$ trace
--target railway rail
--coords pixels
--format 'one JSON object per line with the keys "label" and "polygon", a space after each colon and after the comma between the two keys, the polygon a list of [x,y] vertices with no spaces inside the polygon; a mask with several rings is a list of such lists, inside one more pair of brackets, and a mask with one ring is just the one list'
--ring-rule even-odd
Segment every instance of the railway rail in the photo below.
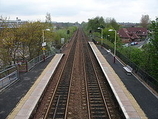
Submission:
{"label": "railway rail", "polygon": [[[120,107],[118,106],[114,106],[116,105],[111,97],[113,97],[107,91],[107,87],[105,90],[105,86],[101,85],[106,80],[102,73],[102,72],[97,63],[96,59],[93,54],[89,46],[88,47],[88,42],[86,37],[82,30],[78,30],[72,39],[69,46],[66,46],[70,48],[69,49],[65,54],[65,59],[62,59],[66,62],[60,64],[62,64],[62,69],[58,70],[61,74],[52,77],[58,77],[58,82],[57,80],[56,86],[52,92],[48,91],[45,91],[53,95],[50,96],[50,94],[46,100],[48,106],[44,108],[45,110],[39,111],[43,113],[42,115],[37,113],[39,112],[38,111],[35,113],[37,114],[32,117],[37,118],[47,118],[51,119],[60,118],[90,118],[110,118],[108,119],[115,118],[122,118],[122,116],[116,107]],[[55,79],[51,79],[52,81]],[[99,73],[98,68],[100,71]]]}
{"label": "railway rail", "polygon": [[[79,119],[93,119],[97,118],[110,119],[124,119],[126,114],[126,110],[123,111],[122,108],[118,102],[111,87],[103,71],[97,58],[89,44],[87,40],[88,39],[82,30],[83,29],[78,29],[72,38],[69,42],[63,49],[64,57],[60,61],[54,73],[50,77],[48,85],[45,88],[38,102],[31,113],[28,119],[70,119],[74,118]],[[47,71],[50,72],[52,71]]]}
{"label": "railway rail", "polygon": [[[119,119],[120,117],[120,119],[124,118],[121,111],[119,110],[118,105],[116,102],[115,98],[113,96],[112,91],[111,91],[109,86],[103,73],[98,63],[96,58],[90,48],[86,41],[85,40],[82,42],[86,42],[84,43],[85,47],[85,61],[87,65],[86,68],[87,71],[85,72],[89,72],[87,74],[87,81],[88,94],[87,96],[89,100],[90,110],[90,118],[102,118],[115,119],[113,118]],[[87,39],[85,35],[84,36],[85,38],[83,39]],[[91,63],[87,63],[89,61],[91,61]],[[88,52],[86,52],[87,49]]]}

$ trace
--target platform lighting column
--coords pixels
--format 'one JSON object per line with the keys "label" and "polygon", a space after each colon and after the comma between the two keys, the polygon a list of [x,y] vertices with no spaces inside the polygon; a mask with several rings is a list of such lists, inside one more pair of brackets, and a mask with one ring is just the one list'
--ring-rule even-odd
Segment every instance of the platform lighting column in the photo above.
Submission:
{"label": "platform lighting column", "polygon": [[45,31],[50,31],[50,29],[44,29],[46,30],[42,30],[42,34],[43,40],[42,45],[43,55],[43,59],[45,62],[45,48],[46,44],[45,39]]}
{"label": "platform lighting column", "polygon": [[97,28],[101,30],[101,46],[103,43],[103,28],[99,27]]}
{"label": "platform lighting column", "polygon": [[116,57],[115,59],[116,55],[116,30],[112,29],[109,29],[109,31],[114,31],[115,32],[115,36],[114,47],[114,56],[113,54],[114,58],[113,62],[115,63]]}

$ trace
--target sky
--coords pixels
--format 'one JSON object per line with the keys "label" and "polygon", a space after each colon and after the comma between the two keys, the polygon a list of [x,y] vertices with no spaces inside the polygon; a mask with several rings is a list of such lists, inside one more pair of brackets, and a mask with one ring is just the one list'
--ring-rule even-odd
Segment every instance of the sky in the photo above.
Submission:
{"label": "sky", "polygon": [[92,19],[98,16],[101,17],[101,15],[104,19],[109,18],[113,18],[118,22],[134,22],[139,23],[142,16],[143,15],[149,15],[149,16],[151,20],[155,20],[158,16],[158,0],[0,0],[0,16],[5,17],[6,17],[11,20],[15,20],[17,16],[20,20],[35,21],[39,20],[41,21],[45,21],[46,17],[45,17],[48,12],[51,16],[51,20],[53,21],[60,22],[77,22],[81,23],[83,21],[87,23],[88,19]]}

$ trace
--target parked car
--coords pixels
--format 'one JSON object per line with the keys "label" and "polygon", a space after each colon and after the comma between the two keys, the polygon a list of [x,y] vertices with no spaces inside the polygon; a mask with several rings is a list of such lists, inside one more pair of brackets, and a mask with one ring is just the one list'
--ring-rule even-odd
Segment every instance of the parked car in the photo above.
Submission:
{"label": "parked car", "polygon": [[139,43],[137,42],[132,42],[131,45],[137,45]]}

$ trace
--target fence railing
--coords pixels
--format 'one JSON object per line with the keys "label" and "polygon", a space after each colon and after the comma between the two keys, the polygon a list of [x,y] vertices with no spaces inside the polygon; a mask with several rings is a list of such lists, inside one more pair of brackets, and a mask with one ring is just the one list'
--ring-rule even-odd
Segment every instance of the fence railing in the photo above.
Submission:
{"label": "fence railing", "polygon": [[5,87],[19,79],[19,73],[17,65],[15,65],[9,68],[4,70],[5,71],[0,72],[0,88],[1,90],[4,86]]}
{"label": "fence railing", "polygon": [[[37,57],[32,59],[32,60],[29,61],[29,62],[28,61],[26,66],[28,67],[26,68],[28,71],[31,70],[33,67],[39,63],[50,57],[53,56],[55,53],[54,51],[49,51],[49,52],[46,52],[45,57],[43,57],[43,55],[41,55]],[[44,59],[44,58],[46,58]]]}
{"label": "fence railing", "polygon": [[9,68],[6,69],[0,72],[0,90],[5,87],[17,80],[19,79],[19,72],[26,72],[32,69],[34,66],[48,58],[52,56],[57,52],[55,51],[48,51],[50,52],[46,52],[45,57],[45,59],[43,59],[43,55],[41,55],[37,57],[32,59],[33,60],[27,61],[21,61],[16,63],[18,64],[9,67]]}
{"label": "fence railing", "polygon": [[[158,81],[154,78],[151,76],[137,65],[130,60],[130,59],[126,57],[118,51],[116,51],[116,56],[120,58],[124,63],[129,65],[131,68],[132,66],[132,68],[134,72],[135,73],[140,77],[142,77],[140,78],[144,81],[158,93]],[[111,47],[106,44],[103,44],[103,45],[106,49],[110,49],[113,53],[114,49],[114,48]]]}

